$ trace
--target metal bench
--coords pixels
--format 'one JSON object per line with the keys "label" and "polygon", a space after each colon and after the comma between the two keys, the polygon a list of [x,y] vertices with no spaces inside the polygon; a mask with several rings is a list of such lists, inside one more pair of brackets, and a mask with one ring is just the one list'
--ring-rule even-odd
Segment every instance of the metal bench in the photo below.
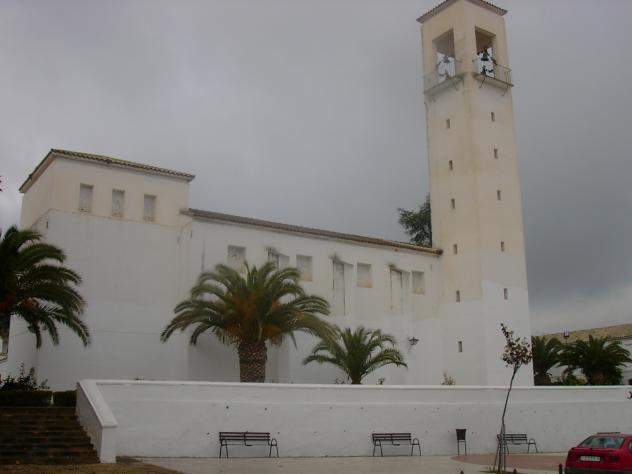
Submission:
{"label": "metal bench", "polygon": [[[509,453],[508,444],[515,445],[527,445],[527,453],[531,452],[529,447],[534,446],[536,454],[538,450],[536,442],[534,438],[528,438],[526,434],[522,433],[505,433],[502,441],[508,453]],[[500,443],[501,439],[501,436],[502,435],[498,434],[497,439]]]}
{"label": "metal bench", "polygon": [[269,446],[269,458],[272,454],[272,448],[275,448],[276,452],[276,457],[279,457],[278,448],[276,439],[271,437],[269,432],[219,432],[220,448],[219,458],[222,458],[222,449],[225,448],[226,454],[226,458],[228,458],[228,445],[235,445],[251,446],[256,445],[265,445]]}
{"label": "metal bench", "polygon": [[373,456],[375,456],[376,447],[380,446],[380,453],[382,457],[383,455],[382,445],[386,444],[394,446],[398,446],[402,444],[409,444],[411,447],[411,457],[414,453],[414,447],[417,446],[419,451],[419,455],[421,456],[420,442],[419,442],[418,438],[413,438],[411,433],[372,433],[373,451]]}

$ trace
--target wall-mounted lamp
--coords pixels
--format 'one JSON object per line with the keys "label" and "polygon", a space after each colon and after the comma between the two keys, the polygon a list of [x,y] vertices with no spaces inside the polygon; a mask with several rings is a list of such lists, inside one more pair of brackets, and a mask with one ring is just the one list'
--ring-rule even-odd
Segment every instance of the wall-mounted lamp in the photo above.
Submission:
{"label": "wall-mounted lamp", "polygon": [[417,338],[413,336],[408,338],[408,342],[411,347],[416,345],[420,340]]}

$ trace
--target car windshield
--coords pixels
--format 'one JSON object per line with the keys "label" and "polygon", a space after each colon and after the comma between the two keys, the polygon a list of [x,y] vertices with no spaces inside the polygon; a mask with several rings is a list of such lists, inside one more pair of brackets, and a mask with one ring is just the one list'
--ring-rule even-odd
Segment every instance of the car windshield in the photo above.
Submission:
{"label": "car windshield", "polygon": [[580,447],[599,448],[608,448],[617,449],[621,447],[625,439],[623,436],[613,435],[597,435],[590,437],[584,441],[579,445]]}

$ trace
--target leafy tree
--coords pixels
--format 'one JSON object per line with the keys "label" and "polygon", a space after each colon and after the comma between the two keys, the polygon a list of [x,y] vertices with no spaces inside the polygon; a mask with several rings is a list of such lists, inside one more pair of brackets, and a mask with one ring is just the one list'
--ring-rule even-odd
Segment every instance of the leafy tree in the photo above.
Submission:
{"label": "leafy tree", "polygon": [[504,323],[501,323],[501,330],[506,342],[503,354],[502,359],[506,366],[512,368],[512,374],[502,414],[501,421],[500,438],[494,463],[494,472],[502,473],[506,472],[506,463],[507,447],[505,442],[503,442],[505,434],[505,418],[510,394],[516,374],[521,367],[530,363],[532,359],[532,354],[530,345],[527,339],[514,336],[514,331],[508,329]]}
{"label": "leafy tree", "polygon": [[542,336],[534,336],[531,340],[531,346],[533,362],[535,385],[551,385],[551,376],[549,371],[560,363],[560,355],[562,348],[562,343],[556,338],[546,338]]}
{"label": "leafy tree", "polygon": [[329,315],[329,303],[321,297],[307,294],[299,284],[300,271],[295,268],[276,270],[275,263],[269,262],[259,268],[246,265],[245,277],[232,268],[222,264],[217,265],[214,271],[201,273],[196,283],[191,289],[189,298],[178,304],[174,311],[176,315],[160,335],[163,343],[177,330],[183,331],[190,326],[194,327],[189,342],[194,345],[202,334],[209,331],[223,343],[236,346],[240,365],[240,381],[245,382],[264,382],[267,353],[266,342],[278,346],[287,335],[295,341],[293,332],[300,331],[322,337],[332,334],[332,327],[316,315]]}
{"label": "leafy tree", "polygon": [[80,338],[85,346],[91,341],[88,328],[80,318],[85,306],[84,300],[74,287],[81,283],[81,278],[77,273],[62,265],[66,259],[64,252],[56,246],[41,242],[42,235],[32,230],[19,230],[15,227],[11,227],[5,232],[0,241],[0,325],[6,333],[12,315],[25,320],[30,331],[35,335],[37,348],[41,346],[43,331],[47,332],[54,344],[59,344],[58,324],[66,326]]}
{"label": "leafy tree", "polygon": [[569,370],[580,369],[589,385],[615,385],[621,383],[623,365],[632,362],[629,351],[622,346],[620,341],[611,341],[605,337],[601,338],[590,335],[588,340],[578,340],[565,346],[561,356],[562,363],[568,366]]}
{"label": "leafy tree", "polygon": [[404,228],[406,232],[410,237],[410,242],[417,245],[428,247],[432,247],[432,235],[431,212],[430,195],[428,194],[424,203],[420,205],[418,210],[409,210],[398,207],[399,217],[399,222]]}
{"label": "leafy tree", "polygon": [[311,354],[303,360],[303,365],[311,362],[328,363],[336,366],[344,372],[352,384],[361,384],[364,377],[377,369],[390,364],[407,367],[402,355],[395,347],[396,342],[392,335],[383,334],[380,330],[369,330],[360,325],[354,332],[349,328],[342,330],[337,327],[334,336],[323,338],[312,350]]}

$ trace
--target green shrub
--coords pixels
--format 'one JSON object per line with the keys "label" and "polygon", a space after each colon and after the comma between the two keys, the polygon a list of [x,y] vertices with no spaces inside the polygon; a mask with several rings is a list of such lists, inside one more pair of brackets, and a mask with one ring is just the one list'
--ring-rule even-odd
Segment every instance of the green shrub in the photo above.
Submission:
{"label": "green shrub", "polygon": [[11,407],[44,407],[51,405],[52,391],[48,390],[2,390],[0,393],[0,406]]}
{"label": "green shrub", "polygon": [[53,393],[53,405],[59,407],[72,407],[76,406],[76,390],[71,390],[67,391],[59,391]]}
{"label": "green shrub", "polygon": [[25,370],[24,364],[20,364],[20,374],[16,377],[10,374],[6,376],[3,380],[0,380],[0,391],[14,391],[21,390],[25,391],[42,390],[46,390],[49,388],[46,380],[40,383],[38,383],[35,373],[35,369],[31,368],[27,373]]}

